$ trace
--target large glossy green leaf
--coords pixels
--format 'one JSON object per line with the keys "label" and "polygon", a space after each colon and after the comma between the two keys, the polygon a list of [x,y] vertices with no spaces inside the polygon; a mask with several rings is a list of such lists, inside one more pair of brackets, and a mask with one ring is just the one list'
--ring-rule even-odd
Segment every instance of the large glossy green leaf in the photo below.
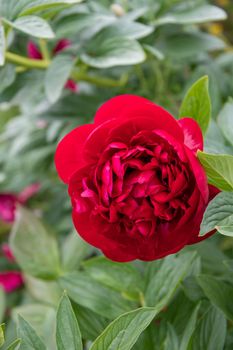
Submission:
{"label": "large glossy green leaf", "polygon": [[232,301],[233,297],[233,287],[225,282],[218,280],[214,277],[209,275],[200,275],[198,278],[198,282],[203,290],[206,296],[208,297],[210,301],[224,312],[227,318],[233,320],[233,305]]}
{"label": "large glossy green leaf", "polygon": [[97,282],[85,273],[81,272],[74,273],[70,273],[60,278],[60,284],[63,289],[67,291],[69,297],[77,303],[109,319],[113,319],[125,312],[130,310],[135,304],[123,298],[121,294]]}
{"label": "large glossy green leaf", "polygon": [[96,340],[91,347],[90,350],[115,350],[119,349],[124,350],[130,350],[133,346],[137,340],[139,336],[143,331],[150,323],[156,315],[160,310],[155,308],[151,308],[143,307],[144,308],[137,309],[122,315],[112,322]]}
{"label": "large glossy green leaf", "polygon": [[184,277],[188,274],[191,265],[195,258],[195,253],[186,253],[178,256],[170,256],[163,260],[163,262],[160,268],[156,274],[151,278],[147,287],[145,295],[146,305],[150,306],[157,305],[162,302],[164,306],[168,303],[181,282]]}
{"label": "large glossy green leaf", "polygon": [[39,17],[35,16],[25,16],[18,18],[13,22],[7,21],[5,22],[14,28],[22,32],[35,37],[49,39],[54,38],[54,34],[53,31],[48,23],[43,19]]}
{"label": "large glossy green leaf", "polygon": [[217,121],[220,128],[223,133],[224,137],[226,138],[229,143],[233,145],[233,101],[231,100],[225,104],[219,113]]}
{"label": "large glossy green leaf", "polygon": [[219,194],[209,203],[204,215],[201,225],[200,232],[200,236],[202,236],[214,229],[217,229],[219,232],[225,234],[221,231],[223,227],[228,227],[229,233],[233,234],[233,193],[229,192],[223,192]]}
{"label": "large glossy green leaf", "polygon": [[84,53],[81,55],[81,59],[87,64],[94,67],[99,68],[107,68],[117,66],[128,65],[132,65],[137,64],[143,62],[145,58],[145,54],[142,48],[138,42],[134,40],[129,39],[125,37],[113,37],[100,34],[96,37],[95,37],[88,43]]}
{"label": "large glossy green leaf", "polygon": [[109,287],[117,290],[121,292],[133,293],[137,293],[139,290],[143,290],[143,287],[141,277],[137,269],[131,264],[127,263],[123,264],[110,261],[104,257],[95,257],[97,258],[90,259],[84,262],[83,265],[86,271],[92,278],[101,283]]}
{"label": "large glossy green leaf", "polygon": [[192,350],[198,350],[202,349],[209,350],[223,350],[226,336],[226,320],[223,313],[218,309],[212,306],[208,310],[203,316],[203,317],[200,321],[198,326],[194,334],[194,335],[191,347]]}
{"label": "large glossy green leaf", "polygon": [[204,76],[192,85],[185,96],[181,106],[179,116],[180,118],[185,117],[190,117],[196,120],[201,128],[203,132],[206,132],[210,121],[211,113],[211,103],[208,88],[208,77]]}
{"label": "large glossy green leaf", "polygon": [[5,33],[3,25],[0,22],[0,66],[4,65],[5,59]]}
{"label": "large glossy green leaf", "polygon": [[21,347],[26,350],[30,350],[28,349],[35,350],[46,350],[46,348],[44,344],[36,332],[26,320],[24,320],[20,315],[18,318],[18,335],[19,337],[22,341]]}
{"label": "large glossy green leaf", "polygon": [[62,54],[64,55],[57,55],[52,61],[52,62],[46,72],[45,79],[45,91],[48,98],[50,102],[54,103],[58,100],[62,92],[63,88],[69,77],[73,66],[74,65],[74,61],[71,56],[66,55]]}
{"label": "large glossy green leaf", "polygon": [[211,184],[224,191],[233,191],[233,156],[229,155],[210,154],[204,152],[198,151],[198,157],[204,168],[208,177],[208,182]]}
{"label": "large glossy green leaf", "polygon": [[12,231],[10,239],[10,244],[14,254],[18,263],[25,272],[35,277],[49,279],[56,278],[60,272],[60,266],[58,249],[56,240],[52,235],[48,233],[44,226],[36,216],[29,211],[23,208],[19,208],[17,212],[17,218]]}
{"label": "large glossy green leaf", "polygon": [[226,12],[222,9],[218,7],[211,5],[206,5],[202,4],[204,5],[197,6],[192,9],[179,10],[179,8],[175,11],[165,14],[165,15],[158,18],[155,23],[156,25],[169,24],[167,23],[182,24],[187,24],[202,23],[210,21],[223,20],[227,18]]}
{"label": "large glossy green leaf", "polygon": [[57,317],[56,336],[57,346],[58,350],[83,350],[81,334],[78,323],[73,310],[69,299],[65,293],[60,302],[57,313]]}

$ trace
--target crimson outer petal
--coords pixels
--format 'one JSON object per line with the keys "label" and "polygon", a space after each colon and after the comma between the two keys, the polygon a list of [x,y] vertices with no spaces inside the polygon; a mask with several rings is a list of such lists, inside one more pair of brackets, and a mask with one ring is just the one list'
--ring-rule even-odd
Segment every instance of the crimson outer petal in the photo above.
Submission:
{"label": "crimson outer petal", "polygon": [[60,177],[65,183],[69,183],[71,176],[79,169],[86,164],[83,158],[83,147],[86,140],[91,131],[94,129],[94,124],[87,124],[76,128],[64,137],[60,142],[56,150],[55,157],[55,163],[57,171]]}
{"label": "crimson outer petal", "polygon": [[197,152],[198,149],[203,151],[203,136],[200,128],[197,122],[194,120],[190,118],[183,118],[179,120],[178,121],[178,122],[183,131],[184,135],[184,142],[187,147],[194,152]]}

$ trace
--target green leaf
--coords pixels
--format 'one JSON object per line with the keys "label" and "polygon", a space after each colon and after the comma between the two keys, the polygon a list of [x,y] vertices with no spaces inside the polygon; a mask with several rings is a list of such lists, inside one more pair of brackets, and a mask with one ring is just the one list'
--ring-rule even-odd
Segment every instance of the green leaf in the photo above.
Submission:
{"label": "green leaf", "polygon": [[110,37],[101,35],[102,33],[92,39],[87,43],[86,52],[81,55],[81,59],[87,64],[93,67],[100,68],[107,68],[117,66],[128,65],[132,65],[140,63],[145,60],[145,54],[142,48],[138,42],[134,40],[129,39],[125,37]]}
{"label": "green leaf", "polygon": [[125,350],[130,350],[136,342],[141,333],[142,333],[151,322],[156,315],[160,310],[156,308],[143,307],[124,314],[120,316],[110,324],[91,346],[90,350],[118,350],[116,349]]}
{"label": "green leaf", "polygon": [[57,281],[49,281],[36,278],[33,277],[28,275],[23,276],[25,280],[25,284],[30,295],[36,300],[40,302],[52,305],[56,307],[58,304],[60,300],[63,291],[58,284]]}
{"label": "green leaf", "polygon": [[156,48],[153,46],[147,44],[143,44],[143,48],[154,57],[159,60],[163,60],[164,58],[164,54]]}
{"label": "green leaf", "polygon": [[201,32],[187,32],[179,31],[177,32],[171,33],[164,38],[157,42],[157,44],[163,52],[164,55],[176,60],[176,61],[180,60],[184,61],[189,60],[194,60],[207,52],[210,52],[218,50],[223,50],[226,46],[225,42],[221,39],[213,35]]}
{"label": "green leaf", "polygon": [[155,21],[156,26],[157,25],[161,25],[170,23],[179,24],[186,24],[203,23],[211,21],[216,21],[223,20],[227,18],[226,12],[222,9],[218,7],[211,5],[200,5],[202,6],[195,7],[192,9],[186,9],[182,11],[177,10],[166,14]]}
{"label": "green leaf", "polygon": [[18,324],[19,326],[18,331],[18,335],[19,337],[22,341],[22,348],[25,349],[30,350],[28,349],[35,350],[46,350],[46,348],[44,344],[33,328],[32,328],[30,324],[19,315],[18,318]]}
{"label": "green leaf", "polygon": [[21,10],[20,15],[23,16],[27,15],[48,9],[54,8],[58,6],[65,5],[74,5],[79,3],[83,1],[84,0],[36,0],[32,1],[30,0],[26,6]]}
{"label": "green leaf", "polygon": [[228,102],[227,102],[219,113],[217,120],[219,126],[224,136],[228,142],[232,145],[233,145],[233,101],[231,100]]}
{"label": "green leaf", "polygon": [[181,106],[179,116],[180,118],[185,117],[190,117],[196,120],[204,133],[205,133],[208,127],[210,121],[211,113],[211,103],[208,88],[208,76],[204,76],[192,85],[185,96]]}
{"label": "green leaf", "polygon": [[140,39],[147,36],[153,32],[154,28],[150,26],[144,24],[131,21],[127,21],[123,19],[121,20],[116,21],[112,24],[111,24],[104,29],[101,33],[101,35],[105,35],[109,37],[123,37],[131,39]]}
{"label": "green leaf", "polygon": [[157,305],[162,302],[164,307],[168,303],[181,282],[187,274],[196,255],[195,253],[186,253],[178,256],[170,256],[163,260],[163,262],[160,268],[156,274],[152,277],[147,287],[145,296],[146,304],[149,306]]}
{"label": "green leaf", "polygon": [[16,307],[12,310],[12,317],[15,323],[18,324],[18,317],[21,316],[34,330],[41,339],[48,349],[55,349],[56,339],[55,340],[56,317],[56,311],[54,307],[49,305],[45,303],[41,303],[31,304],[28,303],[23,305]]}
{"label": "green leaf", "polygon": [[205,170],[208,177],[208,182],[221,190],[226,191],[233,191],[233,156],[229,155],[209,154],[204,152],[198,151],[198,157]]}
{"label": "green leaf", "polygon": [[45,91],[48,98],[51,103],[52,103],[56,102],[59,98],[62,92],[63,88],[69,77],[74,63],[73,59],[69,56],[64,54],[60,54],[60,55],[55,56],[46,72],[45,79]]}
{"label": "green leaf", "polygon": [[35,37],[49,39],[54,38],[54,34],[49,24],[43,19],[39,17],[35,16],[24,16],[17,19],[13,22],[7,21],[5,20],[6,23],[10,25],[14,28],[22,32]]}
{"label": "green leaf", "polygon": [[136,303],[132,303],[123,298],[120,294],[113,290],[102,285],[91,278],[86,274],[82,272],[68,274],[60,278],[60,284],[63,289],[66,290],[70,298],[78,304],[83,306],[107,318],[111,319],[115,318],[121,314],[128,311],[134,307]]}
{"label": "green leaf", "polygon": [[81,334],[78,323],[73,310],[69,299],[66,294],[64,294],[59,305],[57,313],[57,321],[56,334],[57,346],[58,350],[83,350]]}
{"label": "green leaf", "polygon": [[87,257],[92,251],[92,247],[88,244],[78,235],[76,231],[68,235],[63,243],[62,248],[62,261],[63,269],[67,271],[71,271],[77,269],[83,259]]}
{"label": "green leaf", "polygon": [[81,306],[74,303],[73,306],[76,317],[77,318],[80,329],[83,339],[94,341],[103,331],[107,326],[109,323],[109,319],[103,317],[87,308]]}
{"label": "green leaf", "polygon": [[5,324],[0,324],[0,347],[4,345],[5,341],[5,333],[4,335],[5,329]]}
{"label": "green leaf", "polygon": [[102,256],[100,257],[96,257],[83,262],[83,266],[86,271],[92,278],[101,283],[105,285],[118,291],[123,292],[135,293],[139,291],[139,290],[143,290],[143,286],[141,282],[141,277],[138,271],[132,264],[128,263],[117,263],[109,260]]}
{"label": "green leaf", "polygon": [[14,255],[18,263],[23,270],[25,272],[35,277],[47,279],[55,278],[59,275],[60,271],[59,255],[58,250],[57,243],[54,237],[48,233],[43,225],[37,217],[29,211],[23,208],[19,208],[17,211],[17,219],[14,225],[10,238],[10,244]]}
{"label": "green leaf", "polygon": [[205,294],[214,305],[221,309],[230,320],[233,320],[233,302],[232,304],[233,296],[233,287],[230,285],[209,275],[201,275],[197,277],[198,281]]}
{"label": "green leaf", "polygon": [[116,22],[116,18],[114,15],[102,13],[96,12],[98,13],[77,13],[69,15],[57,20],[56,25],[56,35],[61,38],[66,37],[72,35],[78,35],[81,39],[85,40],[89,39],[98,33],[104,28]]}
{"label": "green leaf", "polygon": [[200,236],[202,236],[214,229],[217,229],[221,234],[221,227],[229,227],[229,232],[233,233],[233,193],[229,192],[223,192],[218,194],[214,199],[210,201],[206,210],[204,214],[200,229]]}
{"label": "green leaf", "polygon": [[223,350],[226,336],[226,320],[223,313],[215,307],[211,306],[208,311],[204,315],[199,324],[194,334],[194,335],[191,347],[192,350],[198,350],[202,349],[209,350]]}
{"label": "green leaf", "polygon": [[182,336],[181,343],[179,349],[180,350],[187,350],[189,347],[190,342],[195,329],[198,315],[198,312],[200,308],[200,304],[198,304],[195,308],[189,320]]}
{"label": "green leaf", "polygon": [[18,350],[20,349],[21,339],[17,339],[11,343],[6,349],[7,350]]}
{"label": "green leaf", "polygon": [[179,350],[179,340],[175,330],[173,326],[169,324],[168,323],[167,335],[165,340],[164,349],[165,350],[171,350],[169,349],[175,350]]}
{"label": "green leaf", "polygon": [[3,66],[5,61],[5,34],[3,25],[2,25],[0,21],[0,66]]}
{"label": "green leaf", "polygon": [[5,298],[5,294],[2,288],[1,287],[0,285],[0,323],[3,320],[5,312],[6,302]]}
{"label": "green leaf", "polygon": [[0,69],[0,83],[1,81],[0,89],[0,93],[1,93],[13,83],[15,79],[16,75],[15,70],[15,66],[14,66],[10,64],[6,64],[3,68]]}

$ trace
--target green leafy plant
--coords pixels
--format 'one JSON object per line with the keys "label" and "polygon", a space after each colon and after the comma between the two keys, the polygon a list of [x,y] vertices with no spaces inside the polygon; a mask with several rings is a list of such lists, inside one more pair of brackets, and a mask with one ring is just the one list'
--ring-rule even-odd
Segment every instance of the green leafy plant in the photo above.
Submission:
{"label": "green leafy plant", "polygon": [[[232,27],[230,22],[233,5],[229,2],[224,11],[219,1],[149,0],[118,1],[42,0],[0,0],[0,239],[0,276],[15,270],[22,278],[21,287],[9,292],[0,280],[0,349],[71,350],[200,350],[232,350],[233,244],[233,82]],[[177,118],[190,117],[197,121],[204,135],[204,151],[198,151],[198,158],[204,169],[209,183],[222,191],[211,200],[204,215],[200,230],[200,237],[213,230],[217,233],[204,242],[184,248],[180,253],[152,262],[136,261],[122,264],[110,261],[82,240],[74,232],[70,216],[71,208],[64,186],[59,182],[54,166],[54,154],[58,141],[77,125],[91,123],[96,110],[104,102],[117,94],[135,94],[143,96],[165,107]],[[26,202],[20,196],[24,187],[40,182],[40,189]],[[12,220],[4,220],[2,194],[14,199],[6,214],[14,214]],[[2,246],[8,242],[15,259],[10,260],[2,252]],[[75,84],[75,89],[66,89],[69,79]],[[66,44],[60,51],[55,49],[66,39]],[[28,47],[31,42],[35,55],[30,55]]]}

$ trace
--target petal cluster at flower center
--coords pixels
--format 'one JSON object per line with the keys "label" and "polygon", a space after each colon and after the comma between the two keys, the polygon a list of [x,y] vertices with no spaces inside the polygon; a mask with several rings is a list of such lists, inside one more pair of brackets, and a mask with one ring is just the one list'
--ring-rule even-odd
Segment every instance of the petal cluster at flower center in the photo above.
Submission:
{"label": "petal cluster at flower center", "polygon": [[180,218],[189,206],[189,199],[193,191],[195,183],[193,176],[190,171],[182,148],[174,149],[175,140],[169,145],[169,137],[163,131],[155,130],[153,131],[141,131],[130,139],[130,143],[116,142],[109,143],[102,153],[93,171],[82,178],[82,184],[77,185],[75,175],[70,191],[72,192],[73,204],[77,212],[88,211],[94,216],[98,216],[110,223],[117,224],[119,232],[124,231],[130,236],[141,235],[147,237],[155,234],[159,227]]}

